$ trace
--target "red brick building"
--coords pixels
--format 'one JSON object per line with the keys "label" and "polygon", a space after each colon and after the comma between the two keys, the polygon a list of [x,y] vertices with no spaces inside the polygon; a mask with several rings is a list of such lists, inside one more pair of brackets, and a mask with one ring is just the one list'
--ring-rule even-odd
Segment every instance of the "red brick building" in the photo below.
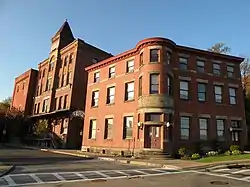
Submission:
{"label": "red brick building", "polygon": [[62,145],[67,148],[81,148],[82,134],[84,112],[86,96],[87,78],[87,73],[85,70],[86,67],[97,62],[111,57],[112,55],[87,43],[80,39],[75,39],[67,21],[64,22],[64,23],[55,35],[51,38],[52,43],[50,52],[47,58],[38,64],[38,75],[36,79],[36,85],[32,84],[31,94],[26,96],[19,93],[19,96],[14,90],[14,95],[17,95],[12,102],[18,105],[26,99],[24,98],[32,99],[32,108],[24,108],[32,114],[30,117],[38,124],[44,119],[53,133],[51,136],[57,140],[53,143],[57,146]]}
{"label": "red brick building", "polygon": [[31,69],[30,69],[16,78],[15,81],[14,85],[14,89],[12,97],[12,102],[11,107],[12,107],[20,111],[24,112],[25,115],[30,115],[32,114],[33,104],[33,95],[35,91],[36,83],[38,72],[37,70]]}
{"label": "red brick building", "polygon": [[135,48],[87,67],[88,75],[88,82],[84,124],[84,133],[82,145],[82,150],[109,151],[128,151],[132,152],[151,151],[171,152],[182,146],[191,146],[198,142],[218,141],[229,145],[235,143],[244,146],[247,140],[243,94],[240,71],[240,64],[243,60],[242,58],[220,54],[178,45],[172,41],[164,38],[151,38],[140,41]]}

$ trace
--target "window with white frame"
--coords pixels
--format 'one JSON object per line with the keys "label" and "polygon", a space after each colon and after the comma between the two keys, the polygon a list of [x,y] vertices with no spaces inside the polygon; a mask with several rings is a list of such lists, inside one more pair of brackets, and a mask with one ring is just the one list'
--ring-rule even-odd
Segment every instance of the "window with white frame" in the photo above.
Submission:
{"label": "window with white frame", "polygon": [[202,102],[206,101],[206,84],[204,83],[198,83],[198,101],[202,101]]}
{"label": "window with white frame", "polygon": [[190,117],[189,117],[184,116],[180,117],[180,139],[183,140],[187,140],[189,139],[190,131]]}
{"label": "window with white frame", "polygon": [[95,72],[94,75],[94,83],[96,83],[100,81],[100,72]]}
{"label": "window with white frame", "polygon": [[108,87],[107,90],[107,104],[113,104],[115,101],[115,86],[111,86],[113,87]]}
{"label": "window with white frame", "polygon": [[111,67],[109,69],[109,78],[111,78],[115,77],[115,66]]}
{"label": "window with white frame", "polygon": [[125,92],[126,90],[125,95],[125,101],[134,100],[134,82],[127,82],[129,83],[125,83]]}
{"label": "window with white frame", "polygon": [[189,85],[189,82],[187,81],[180,81],[180,99],[188,100],[189,98],[189,87],[188,89]]}
{"label": "window with white frame", "polygon": [[225,120],[221,119],[216,119],[217,133],[217,138],[219,141],[223,141],[224,140],[225,128]]}
{"label": "window with white frame", "polygon": [[133,116],[128,116],[124,117],[124,123],[123,128],[124,126],[123,133],[123,139],[131,139],[133,135]]}
{"label": "window with white frame", "polygon": [[232,66],[227,66],[227,76],[230,77],[234,77],[234,67]]}
{"label": "window with white frame", "polygon": [[236,103],[236,88],[229,88],[229,94],[230,100],[230,104],[235,105]]}
{"label": "window with white frame", "polygon": [[89,135],[89,139],[96,139],[96,135],[97,125],[97,120],[93,119],[91,119],[90,122]]}
{"label": "window with white frame", "polygon": [[220,65],[216,63],[214,63],[213,66],[213,74],[219,76],[220,74]]}
{"label": "window with white frame", "polygon": [[200,135],[200,139],[203,140],[207,140],[208,136],[208,119],[206,118],[199,118],[199,123]]}
{"label": "window with white frame", "polygon": [[93,107],[97,107],[98,106],[99,96],[99,91],[93,91],[92,94],[92,99],[91,106]]}
{"label": "window with white frame", "polygon": [[150,94],[158,94],[159,92],[159,73],[154,73],[150,74]]}
{"label": "window with white frame", "polygon": [[188,59],[183,57],[180,57],[179,60],[179,68],[182,70],[187,70],[188,66],[187,63],[188,65]]}
{"label": "window with white frame", "polygon": [[218,86],[216,85],[214,86],[215,98],[215,102],[218,103],[222,103],[222,94],[223,96],[222,91],[222,86]]}
{"label": "window with white frame", "polygon": [[139,61],[140,59],[139,66],[141,66],[143,65],[143,52],[141,52],[140,55],[140,57]]}
{"label": "window with white frame", "polygon": [[201,60],[197,60],[197,71],[200,72],[204,72],[205,70],[205,62]]}
{"label": "window with white frame", "polygon": [[105,120],[105,126],[104,139],[112,139],[113,133],[112,135],[113,128],[112,130],[113,126],[113,118],[108,118],[106,119]]}
{"label": "window with white frame", "polygon": [[131,60],[127,61],[127,72],[126,70],[127,73],[132,72],[134,72],[134,60]]}

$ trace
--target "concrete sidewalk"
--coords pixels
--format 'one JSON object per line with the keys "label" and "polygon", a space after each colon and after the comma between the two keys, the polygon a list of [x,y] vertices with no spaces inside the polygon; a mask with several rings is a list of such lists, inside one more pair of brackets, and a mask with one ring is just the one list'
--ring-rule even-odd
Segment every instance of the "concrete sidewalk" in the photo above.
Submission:
{"label": "concrete sidewalk", "polygon": [[[59,154],[63,154],[73,156],[89,158],[93,158],[106,161],[110,161],[122,163],[126,164],[130,164],[146,166],[157,167],[161,168],[161,167],[172,170],[186,170],[197,169],[218,168],[223,168],[231,166],[233,166],[241,164],[248,165],[250,166],[250,159],[244,160],[223,161],[210,163],[202,163],[190,160],[172,159],[156,159],[152,160],[148,159],[142,159],[130,158],[113,156],[109,156],[99,153],[100,154],[96,153],[83,152],[79,150],[49,149],[45,149],[27,146],[23,146],[19,145],[19,147],[27,148],[32,149],[39,150],[47,152],[51,152]],[[12,145],[15,146],[17,145]]]}
{"label": "concrete sidewalk", "polygon": [[14,168],[14,166],[12,165],[6,165],[2,163],[0,163],[0,177],[1,177],[7,174],[13,170]]}

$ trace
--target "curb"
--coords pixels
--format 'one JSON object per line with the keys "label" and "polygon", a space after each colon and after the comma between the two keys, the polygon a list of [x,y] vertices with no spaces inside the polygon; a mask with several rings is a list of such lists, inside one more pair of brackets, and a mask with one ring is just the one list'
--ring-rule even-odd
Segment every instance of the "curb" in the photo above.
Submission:
{"label": "curb", "polygon": [[2,176],[6,175],[15,169],[15,166],[13,165],[11,165],[10,168],[9,168],[6,170],[0,173],[0,177],[4,177]]}

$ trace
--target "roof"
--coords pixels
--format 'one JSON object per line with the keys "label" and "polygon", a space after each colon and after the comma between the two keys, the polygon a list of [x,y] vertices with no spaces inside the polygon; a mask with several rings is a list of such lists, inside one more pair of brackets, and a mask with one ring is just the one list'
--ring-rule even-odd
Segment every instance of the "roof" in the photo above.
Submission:
{"label": "roof", "polygon": [[62,25],[56,33],[53,38],[54,38],[66,32],[70,32],[70,33],[72,36],[73,38],[73,33],[72,32],[69,24],[67,20],[67,18]]}

